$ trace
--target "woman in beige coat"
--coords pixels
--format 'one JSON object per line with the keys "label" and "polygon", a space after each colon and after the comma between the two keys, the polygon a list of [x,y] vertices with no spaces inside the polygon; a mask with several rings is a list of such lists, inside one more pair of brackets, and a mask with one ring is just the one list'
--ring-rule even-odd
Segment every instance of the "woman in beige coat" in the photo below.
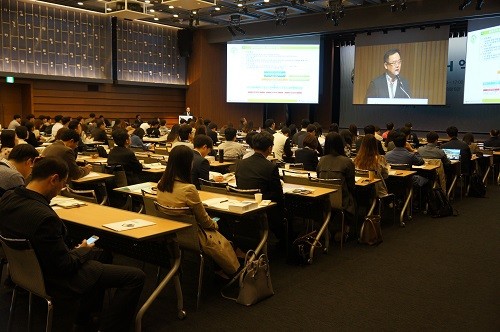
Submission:
{"label": "woman in beige coat", "polygon": [[227,274],[234,274],[238,269],[240,265],[230,242],[221,234],[217,231],[218,227],[217,223],[208,215],[200,199],[197,189],[191,182],[191,171],[193,159],[193,151],[188,146],[180,145],[173,148],[170,152],[166,169],[161,179],[158,184],[158,192],[157,199],[160,204],[173,207],[190,207],[193,214],[198,224],[198,236],[203,252],[210,256],[221,269]]}

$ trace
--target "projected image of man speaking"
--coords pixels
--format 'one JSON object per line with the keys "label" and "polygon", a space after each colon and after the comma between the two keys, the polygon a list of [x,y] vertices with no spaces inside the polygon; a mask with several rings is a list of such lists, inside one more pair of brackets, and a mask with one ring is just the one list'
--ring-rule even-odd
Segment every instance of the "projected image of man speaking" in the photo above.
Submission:
{"label": "projected image of man speaking", "polygon": [[389,49],[384,55],[384,63],[385,73],[370,82],[366,95],[366,98],[411,98],[411,92],[408,81],[404,78],[400,76],[401,66],[402,66],[401,53],[399,49]]}

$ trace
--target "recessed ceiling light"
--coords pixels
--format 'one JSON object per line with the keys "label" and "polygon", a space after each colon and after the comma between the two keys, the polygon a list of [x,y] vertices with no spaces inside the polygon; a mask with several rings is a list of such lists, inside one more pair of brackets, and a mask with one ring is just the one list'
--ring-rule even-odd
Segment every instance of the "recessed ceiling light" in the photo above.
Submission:
{"label": "recessed ceiling light", "polygon": [[265,3],[269,3],[271,1],[269,0],[264,0]]}
{"label": "recessed ceiling light", "polygon": [[237,5],[238,7],[242,7],[244,5],[242,3],[238,3]]}

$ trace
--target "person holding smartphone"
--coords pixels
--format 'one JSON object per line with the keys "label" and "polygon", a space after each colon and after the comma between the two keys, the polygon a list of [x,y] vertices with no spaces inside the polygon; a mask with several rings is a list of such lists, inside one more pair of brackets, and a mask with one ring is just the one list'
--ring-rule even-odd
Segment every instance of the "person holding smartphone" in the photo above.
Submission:
{"label": "person holding smartphone", "polygon": [[[75,249],[69,249],[65,243],[66,229],[63,222],[49,204],[51,199],[59,194],[68,179],[68,166],[62,158],[53,156],[39,159],[34,164],[32,170],[32,180],[24,187],[19,187],[4,194],[0,201],[0,234],[7,238],[23,238],[29,240],[39,260],[48,293],[54,297],[54,331],[71,331],[72,327],[64,326],[68,317],[75,316],[74,323],[77,330],[87,330],[91,323],[91,312],[99,311],[101,306],[105,289],[115,287],[116,291],[106,311],[101,314],[99,325],[100,331],[127,331],[131,328],[139,299],[145,280],[145,274],[140,269],[103,263],[97,260],[105,258],[101,250],[95,249],[91,239],[82,241]],[[76,314],[66,312],[76,308]]]}

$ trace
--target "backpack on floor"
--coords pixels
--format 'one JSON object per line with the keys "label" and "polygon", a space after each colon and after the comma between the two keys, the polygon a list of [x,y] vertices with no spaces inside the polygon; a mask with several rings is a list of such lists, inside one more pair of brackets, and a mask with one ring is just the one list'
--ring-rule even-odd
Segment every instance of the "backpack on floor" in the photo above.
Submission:
{"label": "backpack on floor", "polygon": [[485,196],[486,192],[486,187],[480,175],[476,172],[475,172],[471,175],[469,184],[468,195],[470,197],[476,197],[481,198]]}
{"label": "backpack on floor", "polygon": [[428,197],[428,214],[435,218],[444,217],[455,215],[452,207],[446,195],[441,188],[434,188],[429,192]]}

